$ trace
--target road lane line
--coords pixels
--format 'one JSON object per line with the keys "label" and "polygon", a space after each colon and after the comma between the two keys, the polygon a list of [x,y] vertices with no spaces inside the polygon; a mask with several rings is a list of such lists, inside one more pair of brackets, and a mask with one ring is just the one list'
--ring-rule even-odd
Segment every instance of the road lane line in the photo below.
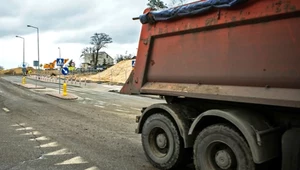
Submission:
{"label": "road lane line", "polygon": [[45,156],[49,156],[62,155],[72,154],[72,152],[67,149],[63,148],[65,149],[61,149],[50,153],[45,154]]}
{"label": "road lane line", "polygon": [[85,100],[94,100],[90,98],[89,98],[85,98]]}
{"label": "road lane line", "polygon": [[103,106],[97,105],[93,105],[100,108],[106,108]]}
{"label": "road lane line", "polygon": [[105,104],[107,102],[99,100],[98,99],[98,103]]}
{"label": "road lane line", "polygon": [[41,137],[36,138],[32,139],[28,139],[31,141],[42,141],[51,140],[45,136],[43,136]]}
{"label": "road lane line", "polygon": [[117,104],[111,104],[114,106],[121,107],[121,105]]}
{"label": "road lane line", "polygon": [[41,135],[41,133],[37,131],[32,131],[34,132],[28,132],[24,134],[20,134],[23,135]]}
{"label": "road lane line", "polygon": [[19,123],[21,124],[16,124],[10,125],[13,127],[25,126],[27,124],[23,123]]}
{"label": "road lane line", "polygon": [[135,108],[131,107],[131,109],[139,111],[143,110],[142,109],[138,108]]}
{"label": "road lane line", "polygon": [[53,142],[45,144],[39,146],[35,146],[38,148],[41,147],[42,148],[55,147],[59,146],[58,145],[58,143],[56,142]]}
{"label": "road lane line", "polygon": [[115,109],[115,111],[121,112],[125,112],[128,113],[129,111],[119,109]]}
{"label": "road lane line", "polygon": [[6,108],[4,108],[2,109],[6,112],[9,112],[10,110]]}
{"label": "road lane line", "polygon": [[32,130],[35,128],[31,127],[27,127],[23,128],[19,128],[15,130],[17,131],[21,131]]}
{"label": "road lane line", "polygon": [[68,160],[64,161],[60,163],[54,164],[57,165],[63,165],[78,164],[82,164],[89,163],[82,158],[83,157],[78,156],[73,158],[72,158]]}
{"label": "road lane line", "polygon": [[94,166],[86,169],[84,170],[100,170],[98,167]]}

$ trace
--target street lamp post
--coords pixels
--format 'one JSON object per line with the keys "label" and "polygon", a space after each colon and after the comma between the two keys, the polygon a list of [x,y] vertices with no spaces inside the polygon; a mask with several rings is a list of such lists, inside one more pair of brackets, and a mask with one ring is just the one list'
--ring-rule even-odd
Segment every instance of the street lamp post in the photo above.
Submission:
{"label": "street lamp post", "polygon": [[[27,27],[33,28],[37,30],[37,45],[38,59],[38,73],[40,69],[40,63],[39,48],[39,28],[31,25],[27,25]],[[36,78],[36,87],[37,85],[37,76]]]}
{"label": "street lamp post", "polygon": [[23,73],[22,84],[25,84],[26,80],[25,76],[26,74],[25,59],[25,38],[17,35],[17,36],[15,37],[20,38],[23,40],[23,58],[22,71]]}
{"label": "street lamp post", "polygon": [[25,66],[25,38],[17,35],[16,37],[19,38],[23,39],[23,69]]}
{"label": "street lamp post", "polygon": [[[60,89],[61,79],[60,78],[61,66],[58,67],[60,67],[59,72],[58,76],[59,74],[59,95],[60,93]],[[61,58],[61,49],[62,48],[58,47],[59,53],[59,58]]]}
{"label": "street lamp post", "polygon": [[62,48],[58,47],[59,51],[59,58],[61,58],[61,49]]}

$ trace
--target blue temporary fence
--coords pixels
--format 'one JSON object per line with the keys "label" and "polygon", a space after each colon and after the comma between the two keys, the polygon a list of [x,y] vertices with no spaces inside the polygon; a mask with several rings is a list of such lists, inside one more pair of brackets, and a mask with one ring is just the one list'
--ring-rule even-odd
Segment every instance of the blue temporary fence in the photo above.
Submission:
{"label": "blue temporary fence", "polygon": [[139,16],[140,22],[143,24],[152,23],[154,22],[165,21],[173,19],[180,17],[195,15],[197,15],[208,11],[214,8],[226,8],[234,6],[245,2],[249,0],[207,0],[205,1],[201,1],[181,6],[173,8],[171,8],[159,11],[151,11],[148,13]]}

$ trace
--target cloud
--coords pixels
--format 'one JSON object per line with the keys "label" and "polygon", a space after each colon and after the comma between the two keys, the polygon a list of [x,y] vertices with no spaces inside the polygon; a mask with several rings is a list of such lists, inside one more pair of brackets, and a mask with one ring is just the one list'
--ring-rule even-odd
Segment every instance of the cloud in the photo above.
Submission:
{"label": "cloud", "polygon": [[[88,29],[86,30],[70,31],[62,33],[62,36],[61,36],[54,42],[59,43],[76,43],[89,44],[90,42],[90,37],[95,33],[105,33],[109,35],[112,39],[114,44],[115,43],[121,44],[126,43],[133,43],[138,41],[140,29],[140,24],[132,23],[128,24],[123,24],[124,26],[123,28],[118,26],[111,26],[105,25],[101,27]],[[131,22],[135,22],[133,21],[128,21]]]}
{"label": "cloud", "polygon": [[[146,7],[147,0],[124,0],[120,1],[104,0],[2,0],[0,7],[0,65],[4,65],[6,68],[13,67],[20,65],[22,57],[22,41],[14,36],[19,35],[25,37],[26,41],[26,60],[30,65],[37,57],[36,34],[36,30],[26,27],[27,24],[37,26],[40,30],[40,48],[41,62],[45,63],[53,61],[58,55],[57,46],[61,47],[63,55],[77,60],[81,53],[81,49],[89,45],[90,37],[95,33],[106,33],[112,37],[113,43],[109,44],[107,48],[103,49],[113,56],[117,54],[121,54],[126,52],[135,54],[140,34],[141,25],[139,21],[133,21],[132,18],[140,15]],[[172,0],[165,0],[166,3]]]}
{"label": "cloud", "polygon": [[[19,10],[21,7],[19,3],[15,0],[9,0],[5,2],[6,3],[1,2],[0,9],[0,16],[11,17],[13,17],[18,16],[19,12]],[[10,8],[10,7],[14,7],[15,8]]]}
{"label": "cloud", "polygon": [[[41,32],[53,31],[78,30],[93,26],[96,28],[101,28],[102,23],[117,22],[124,20],[130,21],[131,17],[125,18],[126,17],[134,14],[136,15],[142,12],[143,7],[144,2],[139,2],[139,0],[130,0],[135,4],[142,7],[142,8],[135,8],[135,10],[126,10],[129,8],[124,8],[131,1],[124,2],[105,0],[88,0],[90,1],[82,0],[44,0],[46,1],[30,0],[16,1],[12,0],[12,1],[1,2],[0,29],[0,37],[9,36],[17,34],[27,34],[33,31],[26,27],[27,23],[39,27]],[[96,32],[105,32],[100,30]],[[123,26],[117,26],[121,28]]]}

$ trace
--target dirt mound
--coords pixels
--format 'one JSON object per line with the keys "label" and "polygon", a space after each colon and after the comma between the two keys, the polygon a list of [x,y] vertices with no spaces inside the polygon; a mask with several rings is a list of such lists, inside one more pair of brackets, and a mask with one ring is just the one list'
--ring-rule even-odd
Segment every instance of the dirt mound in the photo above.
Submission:
{"label": "dirt mound", "polygon": [[116,83],[125,83],[125,82],[129,76],[132,70],[131,60],[124,60],[111,67],[106,70],[95,75],[88,76],[87,79],[93,81],[98,81]]}
{"label": "dirt mound", "polygon": [[[22,68],[20,67],[18,68],[14,68],[0,71],[0,74],[9,75],[22,75]],[[27,70],[32,70],[32,72],[35,72],[34,68],[30,67],[28,67]]]}

